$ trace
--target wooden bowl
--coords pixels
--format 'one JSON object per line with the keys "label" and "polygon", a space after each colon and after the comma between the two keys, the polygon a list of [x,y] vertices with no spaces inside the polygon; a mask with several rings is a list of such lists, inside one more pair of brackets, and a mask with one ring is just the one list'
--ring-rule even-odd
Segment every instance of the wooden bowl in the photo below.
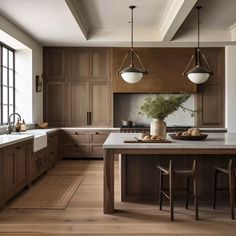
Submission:
{"label": "wooden bowl", "polygon": [[43,123],[38,123],[37,126],[42,129],[44,129],[48,127],[48,122],[41,122]]}

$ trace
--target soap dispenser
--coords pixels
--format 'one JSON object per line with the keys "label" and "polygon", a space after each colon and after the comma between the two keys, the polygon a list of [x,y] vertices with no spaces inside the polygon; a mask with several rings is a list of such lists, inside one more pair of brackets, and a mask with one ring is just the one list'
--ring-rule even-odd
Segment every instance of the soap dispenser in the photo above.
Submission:
{"label": "soap dispenser", "polygon": [[25,132],[26,130],[26,125],[24,120],[24,118],[20,127],[20,131],[21,131]]}
{"label": "soap dispenser", "polygon": [[15,125],[15,130],[16,132],[20,132],[21,126],[20,120],[18,117],[17,122]]}

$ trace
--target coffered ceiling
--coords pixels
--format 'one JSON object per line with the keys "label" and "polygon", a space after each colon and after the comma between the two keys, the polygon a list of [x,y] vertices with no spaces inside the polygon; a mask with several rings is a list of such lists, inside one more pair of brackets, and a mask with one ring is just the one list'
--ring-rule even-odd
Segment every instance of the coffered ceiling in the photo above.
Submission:
{"label": "coffered ceiling", "polygon": [[43,45],[78,46],[129,46],[130,42],[130,12],[129,5],[134,5],[138,7],[134,10],[134,36],[135,46],[191,46],[195,45],[196,39],[196,11],[194,7],[197,2],[203,6],[201,21],[201,39],[204,45],[219,45],[234,44],[236,39],[236,0],[170,0],[20,0],[0,0],[0,14],[15,24],[38,41]]}

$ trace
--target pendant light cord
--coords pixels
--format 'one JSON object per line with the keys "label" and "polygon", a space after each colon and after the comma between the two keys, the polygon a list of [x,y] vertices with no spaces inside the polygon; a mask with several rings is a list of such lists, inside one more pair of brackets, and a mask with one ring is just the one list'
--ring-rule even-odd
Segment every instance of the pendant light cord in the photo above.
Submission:
{"label": "pendant light cord", "polygon": [[195,64],[200,65],[200,9],[203,7],[199,6],[198,6],[196,7],[198,11],[198,16],[197,14],[198,18],[197,22],[198,28],[197,27],[198,33],[198,37],[197,42],[198,40],[197,46],[197,50],[196,55],[197,59],[196,57],[197,61],[196,61],[197,63]]}
{"label": "pendant light cord", "polygon": [[133,50],[134,52],[133,45],[133,9],[136,7],[134,6],[130,6],[131,12],[131,62],[130,66],[133,66],[133,57],[134,55]]}
{"label": "pendant light cord", "polygon": [[198,48],[200,48],[200,9],[198,6],[197,10],[198,8]]}

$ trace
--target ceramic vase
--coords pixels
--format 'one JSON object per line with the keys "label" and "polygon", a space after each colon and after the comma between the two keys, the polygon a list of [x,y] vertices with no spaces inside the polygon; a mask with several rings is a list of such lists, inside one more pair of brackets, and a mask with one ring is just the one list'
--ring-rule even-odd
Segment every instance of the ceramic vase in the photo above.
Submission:
{"label": "ceramic vase", "polygon": [[150,124],[150,133],[151,135],[160,136],[164,139],[166,138],[166,122],[164,120],[156,119],[152,119],[152,122]]}

